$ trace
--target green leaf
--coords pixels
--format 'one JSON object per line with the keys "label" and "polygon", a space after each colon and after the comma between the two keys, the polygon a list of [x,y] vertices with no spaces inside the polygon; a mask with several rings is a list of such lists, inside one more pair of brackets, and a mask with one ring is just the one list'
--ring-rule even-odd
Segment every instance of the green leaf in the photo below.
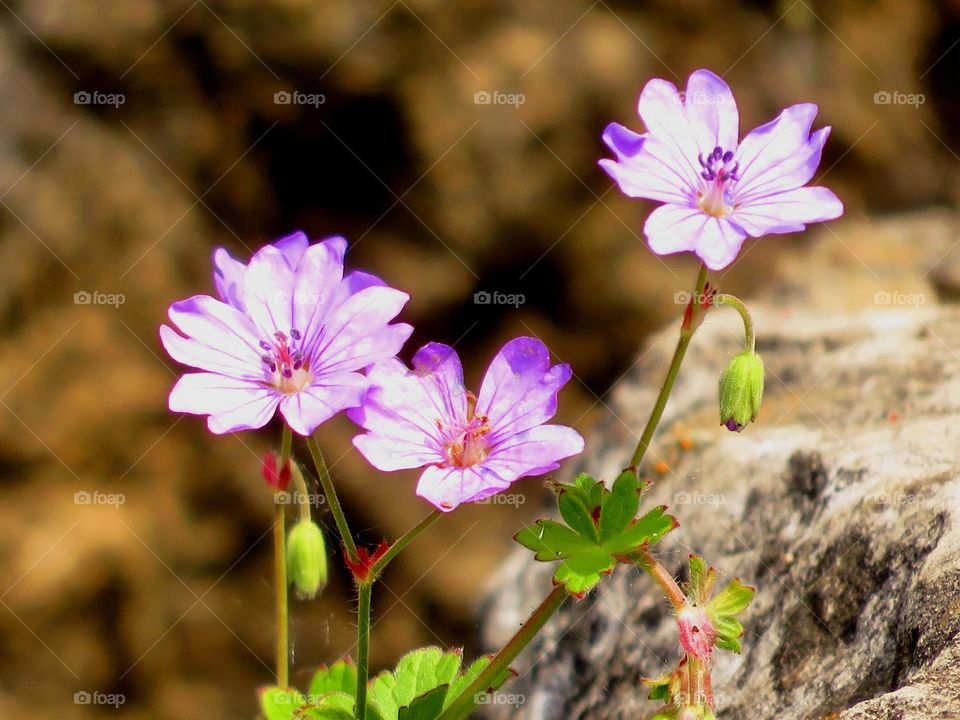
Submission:
{"label": "green leaf", "polygon": [[654,544],[677,525],[673,517],[665,513],[665,506],[660,506],[650,511],[627,527],[622,533],[608,539],[605,543],[605,547],[612,553],[625,555],[644,546]]}
{"label": "green leaf", "polygon": [[442,686],[448,686],[457,676],[461,661],[461,654],[457,651],[446,652],[436,647],[428,647],[413,651],[402,658],[393,672],[383,672],[372,680],[369,687],[369,696],[371,704],[375,706],[383,720],[397,720],[401,709],[410,706],[414,700]]}
{"label": "green leaf", "polygon": [[[493,655],[486,655],[475,660],[450,686],[445,700],[443,710],[447,707],[468,688],[471,683],[476,679],[492,660]],[[516,675],[509,669],[504,669],[483,691],[492,692],[500,688],[511,676]]]}
{"label": "green leaf", "polygon": [[737,614],[745,609],[752,600],[756,590],[752,587],[744,586],[736,577],[708,603],[707,609],[712,615],[729,616]]}
{"label": "green leaf", "polygon": [[354,696],[356,692],[357,675],[356,668],[352,663],[341,659],[329,667],[323,666],[316,672],[309,687],[309,695],[317,696],[333,692],[342,692]]}
{"label": "green leaf", "polygon": [[678,713],[678,709],[673,706],[669,706],[659,710],[659,711],[650,718],[650,720],[676,720]]}
{"label": "green leaf", "polygon": [[485,655],[476,660],[457,678],[450,684],[446,699],[445,698],[444,709],[470,685],[480,674],[490,662],[493,656]]}
{"label": "green leaf", "polygon": [[579,492],[572,491],[563,485],[558,498],[558,503],[561,516],[574,531],[584,536],[595,540],[599,538],[599,532],[592,515],[591,509]]}
{"label": "green leaf", "polygon": [[442,685],[414,699],[408,706],[400,708],[397,720],[434,720],[442,712],[449,687]]}
{"label": "green leaf", "polygon": [[705,606],[717,632],[717,647],[738,653],[742,650],[740,640],[744,632],[743,625],[733,616],[745,610],[752,600],[755,593],[754,588],[742,584],[736,577]]}
{"label": "green leaf", "polygon": [[635,472],[627,470],[619,475],[611,491],[587,475],[579,475],[572,484],[557,484],[558,504],[565,525],[553,520],[542,519],[522,530],[515,537],[516,541],[535,552],[536,560],[544,562],[559,561],[553,580],[564,585],[572,594],[581,595],[593,588],[604,574],[611,572],[617,563],[638,550],[654,543],[677,525],[673,517],[665,514],[665,507],[655,508],[638,519],[634,519],[639,507],[639,496],[642,489]]}
{"label": "green leaf", "polygon": [[518,532],[514,539],[523,546],[536,552],[536,561],[551,561],[565,558],[593,547],[595,543],[591,540],[583,537],[567,527],[553,520],[542,519],[537,521],[535,526],[529,526]]}
{"label": "green leaf", "polygon": [[307,699],[297,691],[274,686],[260,689],[259,695],[261,710],[267,720],[291,720],[294,716],[294,712],[305,705]]}
{"label": "green leaf", "polygon": [[716,643],[717,647],[728,650],[738,654],[741,652],[741,646],[740,639],[744,633],[744,629],[741,623],[737,620],[728,616],[719,616],[713,619],[714,626],[717,631],[717,638]]}
{"label": "green leaf", "polygon": [[[295,713],[296,720],[354,720],[355,716],[353,710],[355,701],[354,696],[343,692],[332,692],[318,697],[307,697],[313,703]],[[373,720],[381,720],[378,715],[373,715],[368,712],[368,716]]]}
{"label": "green leaf", "polygon": [[588,474],[581,473],[576,476],[572,485],[564,485],[564,487],[571,488],[576,492],[582,493],[582,499],[585,504],[590,505],[599,503],[599,495],[603,490],[603,484]]}
{"label": "green leaf", "polygon": [[626,470],[615,481],[612,490],[606,497],[601,499],[600,526],[600,537],[605,540],[624,531],[637,514],[640,502],[640,485],[635,472],[631,470]]}

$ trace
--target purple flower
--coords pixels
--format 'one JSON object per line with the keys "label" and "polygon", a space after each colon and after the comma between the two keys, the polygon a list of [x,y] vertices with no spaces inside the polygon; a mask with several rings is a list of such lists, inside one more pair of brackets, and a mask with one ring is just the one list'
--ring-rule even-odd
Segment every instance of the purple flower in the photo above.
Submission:
{"label": "purple flower", "polygon": [[660,255],[693,250],[710,269],[721,270],[735,260],[745,237],[804,230],[806,224],[841,217],[844,206],[831,190],[824,187],[805,187],[818,167],[829,126],[809,134],[819,107],[813,104],[790,105],[774,120],[753,130],[739,143],[739,113],[728,84],[707,69],[691,74],[683,97],[672,83],[658,78],[648,82],[641,93],[638,110],[648,132],[640,135],[614,122],[604,130],[603,141],[617,154],[617,160],[603,159],[599,163],[627,195],[663,202],[647,219],[644,230],[651,249]]}
{"label": "purple flower", "polygon": [[486,374],[477,397],[465,390],[460,360],[452,347],[432,342],[415,354],[411,371],[395,358],[376,364],[368,372],[372,385],[362,407],[350,410],[347,415],[368,432],[355,437],[353,443],[375,468],[385,471],[424,467],[416,493],[444,512],[464,503],[484,499],[505,489],[521,477],[546,473],[557,468],[560,460],[581,453],[584,439],[570,427],[543,424],[556,413],[558,392],[569,380],[572,372],[566,363],[551,367],[549,352],[542,342],[532,338],[518,338],[507,343],[496,356]]}
{"label": "purple flower", "polygon": [[337,412],[360,405],[370,382],[359,370],[396,354],[413,330],[407,323],[388,324],[408,301],[408,295],[385,285],[379,278],[361,271],[342,276],[346,240],[336,237],[311,245],[305,234],[297,232],[259,250],[246,266],[219,248],[214,255],[216,285],[222,301],[203,294],[172,304],[168,316],[177,330],[163,324],[160,329],[162,343],[173,359],[201,371],[183,375],[169,394],[170,410],[208,416],[208,428],[216,434],[262,427],[273,417],[278,408],[293,431],[306,436]]}

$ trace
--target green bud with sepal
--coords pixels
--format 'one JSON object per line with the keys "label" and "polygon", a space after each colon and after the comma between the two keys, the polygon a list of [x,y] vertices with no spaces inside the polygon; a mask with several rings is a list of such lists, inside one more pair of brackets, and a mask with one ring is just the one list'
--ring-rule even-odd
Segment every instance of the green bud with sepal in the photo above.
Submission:
{"label": "green bud with sepal", "polygon": [[321,529],[312,520],[302,519],[295,524],[288,534],[286,556],[288,576],[299,599],[311,600],[323,589],[327,581],[327,560],[325,543]]}
{"label": "green bud with sepal", "polygon": [[746,350],[733,357],[722,374],[719,383],[719,392],[720,422],[732,431],[739,432],[748,424],[755,421],[761,405],[764,387],[764,368],[762,358],[752,350]]}
{"label": "green bud with sepal", "polygon": [[716,569],[707,565],[703,558],[692,554],[689,559],[689,580],[685,585],[684,590],[692,606],[704,610],[716,634],[714,646],[739,654],[741,650],[740,639],[744,632],[743,626],[734,616],[746,609],[752,600],[755,593],[754,587],[744,585],[736,577],[714,596],[713,592],[717,577]]}

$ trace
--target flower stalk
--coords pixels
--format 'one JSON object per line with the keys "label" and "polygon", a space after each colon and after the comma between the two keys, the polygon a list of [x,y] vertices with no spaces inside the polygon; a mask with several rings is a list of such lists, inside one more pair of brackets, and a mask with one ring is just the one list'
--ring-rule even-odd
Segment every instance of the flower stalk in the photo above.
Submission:
{"label": "flower stalk", "polygon": [[[278,686],[285,688],[289,685],[289,611],[288,584],[286,560],[286,521],[285,504],[277,502],[277,492],[274,497],[274,521],[273,530],[275,577],[276,662],[276,676]],[[284,422],[281,440],[280,468],[284,468],[290,460],[292,445],[292,432],[288,425]]]}
{"label": "flower stalk", "polygon": [[387,566],[408,544],[440,518],[444,514],[438,510],[434,510],[416,525],[405,533],[392,544],[389,548],[371,567],[369,571],[370,582],[375,581]]}
{"label": "flower stalk", "polygon": [[729,294],[718,294],[715,298],[715,303],[719,305],[727,305],[734,308],[740,314],[744,327],[744,351],[751,352],[755,352],[755,336],[752,318],[745,304],[738,298]]}
{"label": "flower stalk", "polygon": [[314,436],[307,436],[306,441],[317,470],[318,476],[343,544],[347,557],[353,562],[359,562],[359,556],[356,545],[352,536],[344,513],[331,478],[321,450],[317,441]]}
{"label": "flower stalk", "polygon": [[643,550],[637,560],[637,565],[646,572],[661,586],[674,609],[678,611],[687,606],[687,598],[671,573],[647,550]]}
{"label": "flower stalk", "polygon": [[563,585],[556,585],[520,628],[469,686],[438,716],[437,720],[458,720],[470,713],[475,703],[475,696],[493,686],[500,675],[509,670],[509,665],[540,631],[551,617],[556,613],[570,595]]}
{"label": "flower stalk", "polygon": [[688,347],[699,322],[700,306],[707,280],[707,266],[701,264],[693,295],[682,325],[680,335],[668,371],[646,425],[630,462],[630,466],[638,468],[648,448],[661,419]]}
{"label": "flower stalk", "polygon": [[358,582],[358,642],[357,665],[357,682],[355,700],[355,712],[356,720],[365,720],[366,714],[366,700],[369,669],[369,644],[372,586],[372,581]]}

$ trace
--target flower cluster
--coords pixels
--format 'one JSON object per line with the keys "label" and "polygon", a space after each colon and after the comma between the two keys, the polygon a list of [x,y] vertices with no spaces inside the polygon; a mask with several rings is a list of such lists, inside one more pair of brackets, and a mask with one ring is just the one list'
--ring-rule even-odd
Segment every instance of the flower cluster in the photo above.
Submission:
{"label": "flower cluster", "polygon": [[161,340],[171,357],[202,372],[184,374],[170,393],[170,410],[208,416],[208,428],[216,434],[263,427],[279,410],[288,426],[305,436],[343,409],[366,433],[355,437],[355,445],[373,466],[385,471],[424,467],[417,493],[443,511],[499,493],[521,477],[546,473],[583,449],[582,437],[571,428],[545,424],[556,412],[558,392],[572,376],[568,365],[550,366],[549,350],[536,338],[519,338],[508,343],[494,359],[476,397],[465,388],[460,360],[452,347],[431,342],[416,353],[410,371],[395,357],[412,332],[411,326],[393,321],[409,297],[367,272],[344,273],[345,239],[336,237],[311,245],[303,232],[295,233],[257,251],[246,266],[219,248],[214,254],[214,280],[220,299],[202,294],[173,304],[168,312],[174,327],[161,326]]}
{"label": "flower cluster", "polygon": [[[652,554],[652,547],[679,525],[664,505],[641,511],[644,460],[689,343],[707,313],[722,305],[736,309],[744,324],[744,350],[729,363],[718,384],[720,423],[738,433],[757,419],[763,395],[764,365],[756,351],[753,321],[744,303],[708,282],[708,269],[721,270],[735,260],[746,237],[802,230],[807,224],[840,217],[844,206],[827,187],[806,187],[817,169],[829,127],[810,133],[818,107],[796,104],[740,140],[738,109],[728,86],[715,74],[701,69],[690,76],[683,95],[667,80],[650,80],[641,95],[638,109],[647,131],[640,135],[614,122],[602,137],[617,157],[599,162],[626,194],[663,203],[646,220],[645,233],[655,254],[694,251],[704,263],[685,311],[673,362],[631,459],[610,485],[586,472],[567,483],[553,482],[558,514],[522,528],[513,538],[540,562],[554,564],[553,588],[502,650],[461,669],[460,653],[427,647],[407,654],[393,670],[368,678],[372,587],[388,563],[441,514],[502,492],[523,477],[545,474],[584,449],[584,439],[572,428],[552,423],[560,392],[573,375],[568,364],[552,364],[549,349],[537,338],[520,337],[507,342],[493,359],[475,394],[467,389],[460,359],[452,346],[429,342],[413,354],[410,367],[396,357],[412,333],[411,325],[395,321],[410,297],[367,272],[344,273],[346,239],[335,237],[311,244],[304,232],[294,233],[258,250],[246,265],[221,248],[214,253],[214,282],[219,298],[201,294],[173,304],[159,336],[170,357],[194,369],[181,377],[170,392],[170,410],[206,416],[210,431],[219,434],[264,427],[279,413],[285,423],[280,453],[265,455],[261,474],[274,495],[277,685],[261,690],[260,705],[266,720],[312,717],[461,720],[510,677],[509,664],[568,598],[582,598],[622,564],[640,568],[662,587],[674,608],[681,655],[674,670],[649,683],[651,699],[663,702],[656,720],[715,720],[711,674],[716,650],[739,652],[744,629],[737,617],[749,607],[755,591],[735,578],[716,594],[717,571],[692,554],[685,588]],[[306,437],[357,593],[357,664],[346,659],[317,671],[308,697],[289,686],[288,586],[302,599],[313,599],[327,583],[327,544],[311,512],[309,480],[292,453],[292,432]],[[437,509],[394,542],[367,548],[357,546],[313,432],[342,410],[362,430],[352,440],[357,451],[379,471],[422,469],[416,493]],[[285,504],[295,497],[300,518],[287,533]]]}

